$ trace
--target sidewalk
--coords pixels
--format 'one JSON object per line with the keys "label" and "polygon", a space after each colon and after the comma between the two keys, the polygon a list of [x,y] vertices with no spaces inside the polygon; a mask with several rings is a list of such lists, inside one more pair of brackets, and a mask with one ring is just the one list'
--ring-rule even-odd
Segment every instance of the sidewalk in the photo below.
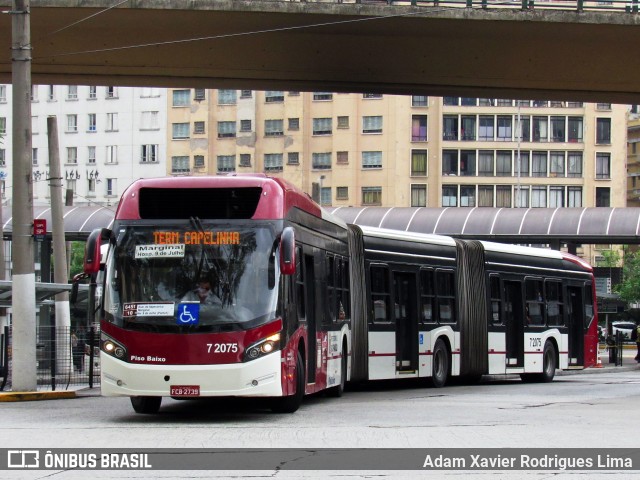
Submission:
{"label": "sidewalk", "polygon": [[0,392],[0,402],[34,401],[42,400],[71,399],[80,397],[99,396],[102,394],[99,386],[91,388],[84,386],[78,386],[67,390],[45,391],[20,392],[4,391]]}

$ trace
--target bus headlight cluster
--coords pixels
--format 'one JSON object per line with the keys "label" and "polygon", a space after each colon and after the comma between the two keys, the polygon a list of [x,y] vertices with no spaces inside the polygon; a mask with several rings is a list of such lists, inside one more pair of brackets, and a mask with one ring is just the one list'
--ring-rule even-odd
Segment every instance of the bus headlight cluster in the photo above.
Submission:
{"label": "bus headlight cluster", "polygon": [[279,333],[261,340],[258,342],[248,347],[245,352],[245,361],[253,360],[279,349],[280,345],[280,341],[281,335]]}
{"label": "bus headlight cluster", "polygon": [[110,355],[119,359],[125,359],[126,355],[126,348],[122,345],[106,335],[102,334],[101,339],[101,350],[106,353]]}

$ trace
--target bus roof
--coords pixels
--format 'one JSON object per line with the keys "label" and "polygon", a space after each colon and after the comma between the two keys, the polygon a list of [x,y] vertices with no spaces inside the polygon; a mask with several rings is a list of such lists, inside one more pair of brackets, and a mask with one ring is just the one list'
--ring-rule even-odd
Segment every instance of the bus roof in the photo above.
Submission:
{"label": "bus roof", "polygon": [[[219,190],[234,191],[233,198],[243,194],[242,189],[260,193],[252,195],[251,205],[242,205],[248,216],[241,218],[264,219],[285,219],[292,208],[297,208],[317,217],[326,218],[331,215],[320,208],[307,194],[285,180],[260,174],[245,175],[241,174],[220,176],[201,176],[167,177],[140,179],[132,183],[123,193],[116,212],[115,220],[146,218],[144,210],[141,212],[140,200],[142,191],[158,190],[157,204],[153,209],[153,215],[160,215],[162,211],[167,211],[166,218],[175,218],[179,214],[178,218],[188,218],[193,215],[193,205],[186,201],[187,196],[181,199],[179,195],[167,192],[166,190],[203,191],[206,196],[206,190]],[[214,205],[207,208],[211,215],[221,213],[222,209],[215,209]],[[212,218],[206,214],[197,216],[204,218]]]}

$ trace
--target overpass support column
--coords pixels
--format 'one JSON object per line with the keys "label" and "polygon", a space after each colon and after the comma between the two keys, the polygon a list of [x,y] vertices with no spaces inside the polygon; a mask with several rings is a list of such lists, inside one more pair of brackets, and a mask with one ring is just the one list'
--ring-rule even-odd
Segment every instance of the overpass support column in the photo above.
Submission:
{"label": "overpass support column", "polygon": [[561,244],[560,240],[551,240],[549,243],[549,247],[554,250],[560,250]]}
{"label": "overpass support column", "polygon": [[574,242],[567,242],[568,253],[569,253],[573,255],[577,255],[577,244]]}

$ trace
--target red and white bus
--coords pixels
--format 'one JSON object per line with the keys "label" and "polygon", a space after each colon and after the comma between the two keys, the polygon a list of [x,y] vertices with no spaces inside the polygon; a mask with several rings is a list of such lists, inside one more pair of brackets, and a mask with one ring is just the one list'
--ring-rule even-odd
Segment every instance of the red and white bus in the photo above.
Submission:
{"label": "red and white bus", "polygon": [[101,328],[101,389],[104,396],[129,395],[136,413],[154,413],[160,406],[162,397],[237,396],[271,397],[274,411],[295,412],[304,395],[327,389],[341,396],[346,380],[350,337],[349,296],[349,261],[346,225],[323,212],[309,197],[281,179],[253,176],[161,178],[137,180],[125,191],[118,206],[112,230],[95,230],[86,245],[85,272],[96,273],[100,267],[102,246],[110,245],[97,291]]}
{"label": "red and white bus", "polygon": [[280,179],[257,175],[233,176],[145,179],[134,182],[121,197],[112,228],[93,231],[87,243],[84,272],[98,276],[96,295],[101,328],[101,388],[104,395],[130,396],[135,412],[152,413],[159,409],[162,397],[241,396],[267,397],[274,411],[293,412],[298,408],[304,395],[323,391],[340,396],[347,381],[422,377],[438,388],[456,376],[476,379],[485,374],[519,374],[527,381],[552,381],[557,368],[566,369],[592,367],[597,361],[597,321],[594,301],[595,284],[591,267],[578,257],[556,251],[349,225],[323,211],[306,195]]}

